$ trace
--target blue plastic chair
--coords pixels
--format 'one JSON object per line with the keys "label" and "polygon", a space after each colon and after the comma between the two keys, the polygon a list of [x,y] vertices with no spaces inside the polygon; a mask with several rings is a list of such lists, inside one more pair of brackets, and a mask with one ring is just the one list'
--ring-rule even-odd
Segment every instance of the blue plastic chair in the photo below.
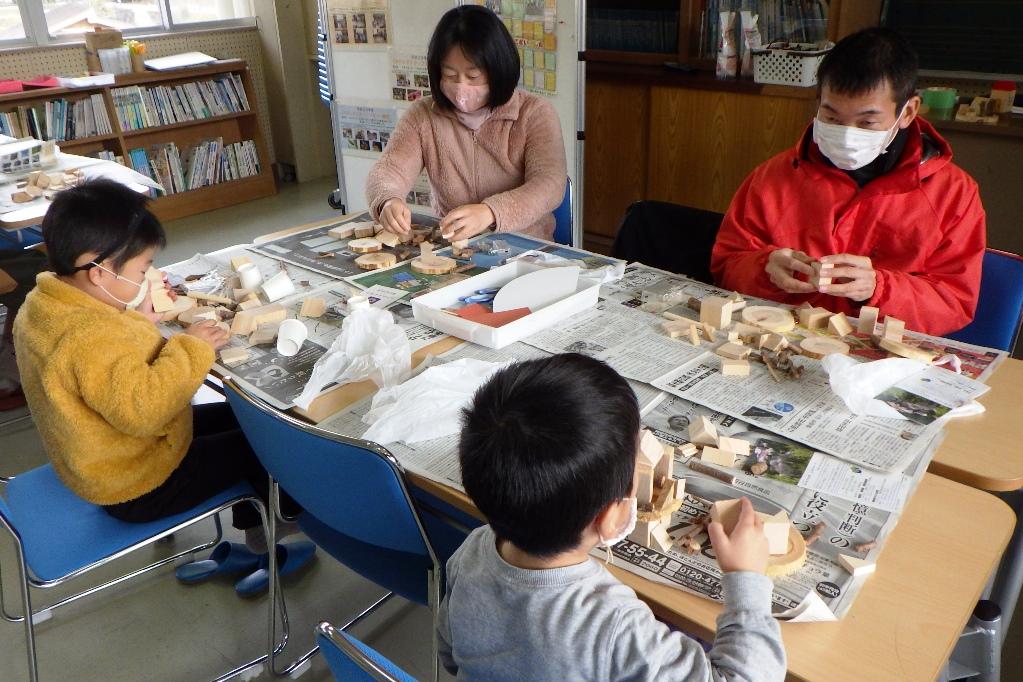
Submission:
{"label": "blue plastic chair", "polygon": [[316,640],[335,679],[340,682],[415,682],[415,678],[406,673],[378,652],[350,635],[335,628],[328,622],[321,622],[316,629]]}
{"label": "blue plastic chair", "polygon": [[[268,516],[265,506],[248,484],[234,486],[188,511],[150,523],[126,523],[113,518],[100,507],[83,500],[62,484],[50,464],[13,477],[5,486],[6,499],[0,497],[0,522],[13,539],[19,571],[22,615],[14,616],[7,613],[0,581],[0,610],[5,621],[24,622],[29,678],[34,682],[38,679],[34,631],[35,623],[48,619],[54,609],[213,546],[220,541],[222,534],[218,513],[246,500],[257,505],[266,528]],[[214,517],[217,531],[216,538],[210,542],[175,554],[147,566],[72,595],[37,611],[32,610],[31,591],[59,586],[209,517]],[[232,670],[218,679],[224,679],[267,660],[264,655]],[[274,615],[273,600],[271,596],[269,613]],[[270,650],[274,648],[272,632],[269,641]]]}
{"label": "blue plastic chair", "polygon": [[568,246],[573,246],[573,218],[572,207],[573,189],[570,177],[566,179],[566,187],[562,202],[554,211],[553,215],[555,219],[554,241],[560,244]]}
{"label": "blue plastic chair", "polygon": [[[226,396],[249,442],[273,480],[272,511],[279,515],[278,486],[284,488],[305,511],[297,519],[302,530],[322,549],[355,572],[387,589],[388,593],[340,628],[346,631],[395,594],[431,608],[435,622],[442,592],[442,567],[420,514],[408,491],[403,468],[387,450],[374,443],[331,433],[300,421],[239,390],[230,379],[224,383]],[[317,652],[315,647],[280,672],[270,664],[277,675],[290,674]],[[275,581],[275,556],[271,552],[270,581]],[[439,675],[434,634],[434,680]]]}
{"label": "blue plastic chair", "polygon": [[993,249],[987,249],[983,260],[981,286],[977,308],[973,322],[960,330],[947,336],[952,339],[978,345],[1012,351],[1018,339],[1023,318],[1023,256]]}

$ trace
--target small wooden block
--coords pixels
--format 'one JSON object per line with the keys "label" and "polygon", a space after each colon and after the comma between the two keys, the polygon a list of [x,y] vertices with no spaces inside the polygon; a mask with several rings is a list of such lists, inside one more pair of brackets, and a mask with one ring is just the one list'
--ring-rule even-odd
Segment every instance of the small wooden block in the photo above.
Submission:
{"label": "small wooden block", "polygon": [[410,263],[411,269],[422,274],[433,275],[440,275],[447,274],[453,271],[458,265],[457,261],[449,257],[430,255],[428,256],[420,256],[414,259]]}
{"label": "small wooden block", "polygon": [[358,239],[373,237],[376,233],[374,226],[371,222],[370,224],[356,224],[354,227],[354,236]]}
{"label": "small wooden block", "polygon": [[898,342],[902,341],[905,325],[903,321],[889,315],[885,317],[882,335],[883,339]]}
{"label": "small wooden block", "polygon": [[642,429],[639,450],[641,456],[648,466],[652,468],[656,466],[663,456],[663,448],[661,443],[652,432],[646,429]]}
{"label": "small wooden block", "polygon": [[303,300],[299,313],[300,316],[315,318],[321,317],[326,312],[326,300],[320,297],[310,297]]}
{"label": "small wooden block", "polygon": [[691,420],[689,424],[688,431],[689,441],[694,444],[699,445],[716,445],[718,441],[718,436],[715,425],[706,417],[702,416],[698,416]]}
{"label": "small wooden block", "polygon": [[203,302],[208,302],[226,305],[232,305],[235,303],[232,299],[222,296],[195,291],[189,291],[187,296]]}
{"label": "small wooden block", "polygon": [[732,453],[738,456],[749,456],[751,448],[751,443],[743,439],[723,436],[719,436],[718,448]]}
{"label": "small wooden block", "polygon": [[193,299],[183,296],[178,296],[172,308],[164,312],[161,321],[178,320],[181,314],[189,310],[197,307],[197,302]]}
{"label": "small wooden block", "polygon": [[678,449],[681,454],[687,457],[691,457],[699,453],[699,448],[695,445],[691,443],[682,444]]}
{"label": "small wooden block", "polygon": [[400,237],[395,233],[387,231],[383,231],[375,235],[376,239],[386,246],[393,248],[398,246],[401,242]]}
{"label": "small wooden block", "polygon": [[727,499],[717,501],[711,504],[709,512],[711,520],[721,523],[726,533],[730,534],[737,523],[741,512],[741,499]]}
{"label": "small wooden block", "polygon": [[240,269],[242,265],[248,264],[252,264],[253,262],[250,257],[244,256],[236,256],[231,259],[231,265],[232,269],[236,272]]}
{"label": "small wooden block", "polygon": [[170,297],[169,293],[161,281],[158,285],[151,286],[150,295],[154,311],[158,313],[165,313],[175,308],[175,300]]}
{"label": "small wooden block", "polygon": [[662,552],[668,552],[672,547],[674,543],[663,524],[660,524],[653,528],[650,534],[650,547],[658,550]]}
{"label": "small wooden block", "polygon": [[433,244],[429,241],[424,241],[420,243],[420,252],[422,256],[427,256],[432,255],[433,251]]}
{"label": "small wooden block", "polygon": [[734,332],[738,334],[740,340],[741,340],[745,343],[749,343],[754,341],[762,335],[766,333],[762,328],[744,323],[745,322],[736,322],[732,328]]}
{"label": "small wooden block", "polygon": [[23,190],[12,193],[11,198],[14,203],[26,203],[31,201],[35,198]]}
{"label": "small wooden block", "polygon": [[727,340],[732,342],[741,343],[738,331],[734,331],[727,332]]}
{"label": "small wooden block", "polygon": [[660,521],[648,521],[638,520],[634,530],[627,538],[631,541],[649,547],[651,538],[651,533],[656,526],[660,525]]}
{"label": "small wooden block", "polygon": [[704,337],[708,341],[713,342],[715,339],[715,334],[716,330],[713,326],[706,323],[701,322],[700,327]]}
{"label": "small wooden block", "polygon": [[732,323],[733,301],[729,298],[714,296],[709,296],[701,299],[700,310],[700,319],[701,323],[707,324],[719,329],[724,329]]}
{"label": "small wooden block", "polygon": [[462,240],[456,240],[451,243],[451,245],[454,250],[461,251],[467,249],[469,245],[469,240],[464,239]]}
{"label": "small wooden block", "polygon": [[699,330],[696,324],[690,323],[688,329],[688,335],[690,342],[693,346],[700,347],[700,337]]}
{"label": "small wooden block", "polygon": [[783,335],[771,333],[763,343],[762,348],[774,352],[784,349],[788,346],[788,341]]}
{"label": "small wooden block", "polygon": [[251,310],[260,307],[264,304],[257,298],[255,299],[247,298],[240,302],[236,307],[237,311],[242,311]]}
{"label": "small wooden block", "polygon": [[769,548],[769,554],[774,556],[787,554],[789,547],[790,530],[792,526],[790,519],[784,510],[783,510],[772,516],[757,511],[757,514],[763,522],[764,534],[767,536]]}
{"label": "small wooden block", "polygon": [[750,364],[748,360],[742,359],[736,359],[721,357],[721,374],[725,376],[749,376],[750,372]]}
{"label": "small wooden block", "polygon": [[678,479],[674,479],[675,486],[674,491],[674,496],[675,500],[684,500],[686,479],[684,478],[680,478]]}
{"label": "small wooden block", "polygon": [[42,196],[44,192],[43,189],[30,184],[25,187],[23,191],[34,199]]}
{"label": "small wooden block", "polygon": [[830,354],[836,354],[848,355],[850,351],[849,345],[838,339],[827,337],[807,337],[800,342],[799,347],[802,354],[815,359],[821,359]]}
{"label": "small wooden block", "polygon": [[278,330],[280,326],[280,322],[268,322],[259,325],[249,336],[249,343],[252,345],[263,345],[273,343],[277,336]]}
{"label": "small wooden block", "polygon": [[283,305],[275,303],[238,312],[233,319],[231,333],[241,335],[248,335],[261,324],[269,322],[280,322],[287,318],[287,310]]}
{"label": "small wooden block", "polygon": [[672,468],[674,460],[675,446],[668,444],[661,444],[662,450],[662,454],[655,467],[654,474],[656,479],[661,480],[671,480]]}
{"label": "small wooden block", "polygon": [[704,446],[701,452],[700,457],[701,461],[727,467],[732,467],[735,462],[735,454],[712,446]]}
{"label": "small wooden block", "polygon": [[814,274],[811,279],[811,283],[818,287],[823,286],[830,285],[832,281],[831,273],[833,269],[833,264],[829,263],[822,263],[818,261],[814,261],[811,265],[814,270]]}
{"label": "small wooden block", "polygon": [[670,338],[675,339],[681,337],[690,332],[691,324],[681,321],[668,321],[660,323],[663,330]]}
{"label": "small wooden block", "polygon": [[191,325],[203,320],[210,320],[219,321],[219,315],[215,308],[207,306],[193,308],[186,310],[178,316],[178,320],[184,324]]}
{"label": "small wooden block", "polygon": [[240,347],[227,347],[220,350],[220,359],[222,364],[228,367],[234,367],[245,362],[250,358],[251,354],[248,348]]}
{"label": "small wooden block", "polygon": [[898,341],[883,338],[878,341],[879,347],[888,352],[904,358],[920,361],[930,365],[937,357],[935,353]]}
{"label": "small wooden block", "polygon": [[855,577],[865,576],[875,572],[877,563],[860,558],[839,553],[837,558],[840,565],[848,572]]}
{"label": "small wooden block", "polygon": [[807,329],[813,329],[825,327],[829,318],[832,316],[831,312],[822,308],[803,308],[799,310],[799,323]]}
{"label": "small wooden block", "polygon": [[653,501],[654,481],[654,476],[652,467],[648,466],[642,459],[636,462],[635,470],[636,496],[638,505],[648,505]]}
{"label": "small wooden block", "polygon": [[737,344],[733,342],[727,342],[719,346],[715,351],[716,354],[724,358],[733,359],[745,359],[751,354],[751,348]]}
{"label": "small wooden block", "polygon": [[395,254],[388,252],[376,252],[374,253],[366,253],[355,258],[355,262],[358,267],[365,270],[371,270],[382,269],[394,266],[397,262],[397,258]]}
{"label": "small wooden block", "polygon": [[838,313],[828,318],[828,329],[830,333],[841,338],[851,333],[853,328],[847,317],[844,313]]}
{"label": "small wooden block", "polygon": [[879,313],[879,309],[875,307],[865,306],[860,309],[859,316],[857,322],[857,332],[862,334],[873,335]]}
{"label": "small wooden block", "polygon": [[377,239],[370,237],[351,240],[348,244],[348,249],[355,253],[361,254],[378,252],[382,250],[383,244]]}
{"label": "small wooden block", "polygon": [[350,222],[349,224],[339,225],[331,228],[327,231],[327,235],[336,239],[346,239],[351,237],[354,235],[355,229]]}
{"label": "small wooden block", "polygon": [[248,298],[254,291],[250,289],[234,288],[232,290],[232,297],[235,301],[240,303]]}

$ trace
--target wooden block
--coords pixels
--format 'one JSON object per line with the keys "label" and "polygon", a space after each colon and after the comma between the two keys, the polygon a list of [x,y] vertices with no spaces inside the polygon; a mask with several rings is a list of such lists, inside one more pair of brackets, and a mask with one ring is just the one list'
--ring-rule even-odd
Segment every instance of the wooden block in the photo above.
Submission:
{"label": "wooden block", "polygon": [[636,492],[637,502],[640,505],[649,505],[653,499],[654,480],[653,469],[641,460],[636,463],[635,472]]}
{"label": "wooden block", "polygon": [[784,349],[788,346],[788,341],[783,335],[773,333],[768,335],[761,348],[774,352]]}
{"label": "wooden block", "polygon": [[879,309],[875,307],[865,306],[860,309],[857,325],[857,332],[862,334],[873,335],[879,313]]}
{"label": "wooden block", "polygon": [[663,448],[661,443],[652,432],[646,429],[642,429],[639,447],[639,453],[642,461],[651,468],[655,468],[663,455]]}
{"label": "wooden block", "polygon": [[719,436],[718,448],[732,453],[735,455],[745,457],[750,454],[751,444],[748,440],[723,436]]}
{"label": "wooden block", "polygon": [[716,296],[709,296],[701,299],[700,310],[700,319],[701,323],[707,324],[719,329],[723,329],[732,323],[733,301],[728,298]]}
{"label": "wooden block", "polygon": [[741,322],[736,322],[732,328],[733,331],[738,334],[739,339],[745,343],[749,343],[753,342],[762,335],[766,333],[762,328]]}
{"label": "wooden block", "polygon": [[831,273],[833,269],[833,264],[829,263],[822,263],[818,261],[814,261],[811,265],[814,270],[814,274],[811,278],[810,282],[817,287],[830,285],[832,281]]}
{"label": "wooden block", "polygon": [[[681,337],[689,332],[691,324],[684,321],[667,321],[661,323],[661,326],[666,335],[674,339]],[[697,339],[697,345],[699,345],[699,340]]]}
{"label": "wooden block", "polygon": [[42,188],[30,184],[25,187],[23,191],[34,199],[42,196],[44,192]]}
{"label": "wooden block", "polygon": [[401,239],[397,234],[387,231],[383,231],[375,235],[376,239],[386,246],[391,247],[396,247],[401,243]]}
{"label": "wooden block", "polygon": [[690,343],[694,346],[699,347],[700,345],[700,337],[698,328],[696,324],[690,323],[688,329],[688,335]]}
{"label": "wooden block", "polygon": [[253,299],[251,298],[247,298],[240,302],[236,307],[237,311],[251,310],[260,307],[264,304],[257,298]]}
{"label": "wooden block", "polygon": [[248,348],[242,347],[227,347],[220,350],[220,359],[222,364],[228,367],[234,367],[245,362],[250,358],[251,354]]}
{"label": "wooden block", "polygon": [[854,330],[844,313],[838,313],[828,318],[828,331],[838,337],[843,337],[851,333]]}
{"label": "wooden block", "polygon": [[420,254],[423,256],[428,256],[432,255],[433,251],[433,244],[429,241],[424,241],[420,243]]}
{"label": "wooden block", "polygon": [[668,552],[672,547],[674,543],[663,524],[659,524],[651,530],[650,537],[651,542],[649,546],[662,552]]}
{"label": "wooden block", "polygon": [[674,498],[677,500],[684,500],[686,478],[680,478],[678,479],[674,479],[675,484],[674,493]]}
{"label": "wooden block", "polygon": [[733,342],[727,342],[719,346],[715,351],[716,354],[724,358],[735,359],[745,359],[751,354],[751,348],[737,344]]}
{"label": "wooden block", "polygon": [[210,320],[219,321],[219,315],[214,307],[208,306],[196,307],[186,310],[178,316],[178,320],[184,324],[191,325],[203,320]]}
{"label": "wooden block", "polygon": [[452,272],[458,265],[457,261],[451,258],[443,256],[428,255],[423,255],[413,259],[410,263],[410,267],[414,271],[429,275],[442,275]]}
{"label": "wooden block", "polygon": [[252,264],[253,262],[250,257],[244,256],[236,256],[231,258],[231,264],[232,270],[236,272],[240,269],[242,265],[248,264]]}
{"label": "wooden block", "polygon": [[202,302],[208,302],[226,305],[232,305],[235,303],[232,299],[222,296],[195,291],[189,291],[187,296]]}
{"label": "wooden block", "polygon": [[695,445],[691,443],[687,443],[682,445],[678,449],[681,454],[687,457],[691,457],[699,453],[699,448]]}
{"label": "wooden block", "polygon": [[732,342],[741,343],[740,337],[737,331],[732,331],[727,332],[727,340]]}
{"label": "wooden block", "polygon": [[27,193],[27,192],[23,190],[12,193],[11,198],[14,203],[25,203],[33,201],[34,197]]}
{"label": "wooden block", "polygon": [[688,429],[689,441],[694,444],[699,445],[716,445],[718,441],[718,436],[716,428],[708,418],[703,416],[698,416],[690,421]]}
{"label": "wooden block", "polygon": [[701,330],[703,334],[707,341],[713,342],[715,339],[715,335],[716,329],[712,326],[706,323],[700,323]]}
{"label": "wooden block", "polygon": [[164,286],[162,280],[158,284],[151,285],[150,294],[154,311],[158,313],[165,313],[175,308],[175,300],[171,298],[168,291]]}
{"label": "wooden block", "polygon": [[232,334],[247,335],[261,324],[269,322],[280,322],[287,318],[287,310],[283,305],[276,303],[240,311],[234,317],[231,330]]}
{"label": "wooden block", "polygon": [[304,317],[317,318],[323,315],[326,310],[326,300],[320,297],[310,297],[303,300],[299,315]]}
{"label": "wooden block", "polygon": [[467,249],[469,245],[469,240],[464,239],[462,240],[456,240],[451,243],[452,248],[457,251],[461,251]]}
{"label": "wooden block", "polygon": [[197,302],[193,299],[183,296],[179,296],[174,302],[173,307],[164,313],[160,321],[165,321],[178,320],[180,315],[186,311],[197,307]]}
{"label": "wooden block", "polygon": [[273,343],[276,339],[279,327],[281,322],[277,322],[266,322],[259,325],[256,328],[249,336],[249,343],[252,345],[263,345]]}
{"label": "wooden block", "polygon": [[799,323],[807,329],[811,329],[822,328],[826,326],[828,320],[833,313],[823,308],[801,308],[799,311]]}
{"label": "wooden block", "polygon": [[675,449],[674,445],[666,444],[661,444],[662,451],[662,455],[655,466],[654,473],[655,479],[660,480],[671,480]]}
{"label": "wooden block", "polygon": [[897,318],[887,315],[884,322],[882,335],[883,339],[897,342],[901,342],[905,328],[905,323]]}
{"label": "wooden block", "polygon": [[46,189],[50,186],[51,182],[50,176],[46,173],[38,171],[35,180],[29,179],[29,184],[33,184],[41,189]]}
{"label": "wooden block", "polygon": [[660,525],[660,521],[648,521],[638,520],[634,529],[627,539],[638,544],[649,547],[650,546],[651,534],[656,525]]}
{"label": "wooden block", "polygon": [[345,239],[350,238],[354,235],[355,229],[350,222],[346,224],[336,226],[327,230],[327,235],[337,239]]}
{"label": "wooden block", "polygon": [[232,298],[237,302],[241,302],[247,299],[249,295],[253,293],[252,289],[232,288]]}
{"label": "wooden block", "polygon": [[855,577],[865,576],[875,572],[877,563],[852,556],[839,553],[837,558],[840,565],[848,572]]}
{"label": "wooden block", "polygon": [[938,357],[936,353],[898,341],[882,338],[877,342],[880,348],[893,354],[904,358],[911,359],[930,364]]}
{"label": "wooden block", "polygon": [[712,446],[704,446],[701,451],[700,457],[701,461],[727,467],[733,467],[735,460],[735,454]]}
{"label": "wooden block", "polygon": [[349,250],[355,253],[360,254],[377,252],[382,250],[383,244],[377,239],[370,237],[366,238],[354,239],[349,242],[347,246]]}
{"label": "wooden block", "polygon": [[376,233],[373,223],[363,223],[359,224],[357,223],[354,227],[354,236],[358,239],[373,237]]}
{"label": "wooden block", "polygon": [[725,376],[749,376],[750,372],[750,364],[748,360],[742,359],[736,359],[721,357],[721,374]]}
{"label": "wooden block", "polygon": [[789,548],[789,536],[792,525],[787,513],[783,510],[774,515],[769,515],[759,512],[757,514],[763,522],[764,533],[767,537],[768,541],[770,555],[783,555],[787,553]]}
{"label": "wooden block", "polygon": [[39,178],[43,173],[40,171],[33,171],[28,174],[26,185],[36,185]]}
{"label": "wooden block", "polygon": [[741,512],[741,499],[727,499],[717,501],[711,504],[709,512],[711,520],[721,523],[726,533],[730,534],[737,523]]}

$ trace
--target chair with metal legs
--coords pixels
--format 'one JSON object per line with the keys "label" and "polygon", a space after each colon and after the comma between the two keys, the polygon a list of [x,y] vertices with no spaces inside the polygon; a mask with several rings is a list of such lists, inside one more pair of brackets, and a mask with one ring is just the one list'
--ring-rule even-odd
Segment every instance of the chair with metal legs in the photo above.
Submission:
{"label": "chair with metal legs", "polygon": [[414,679],[381,654],[347,633],[339,631],[327,622],[321,622],[316,629],[316,638],[335,680],[339,682],[414,682]]}
{"label": "chair with metal legs", "polygon": [[[416,505],[409,494],[403,468],[387,450],[374,443],[328,432],[296,419],[239,390],[231,380],[225,381],[226,396],[249,442],[273,480],[272,511],[279,516],[278,484],[305,510],[297,520],[302,530],[321,548],[349,568],[389,591],[338,630],[346,631],[395,594],[431,608],[435,624],[442,591],[442,568]],[[318,650],[318,646],[300,656],[283,671],[273,669],[276,675],[296,674]],[[436,636],[433,632],[434,680],[439,676]],[[276,578],[276,556],[271,551],[269,573],[272,586]],[[287,628],[287,613],[282,611],[282,621]],[[276,541],[271,527],[270,546]]]}
{"label": "chair with metal legs", "polygon": [[[24,623],[29,679],[34,682],[38,679],[34,625],[50,618],[55,609],[216,545],[223,536],[218,514],[237,503],[250,502],[256,504],[268,533],[268,514],[265,506],[247,483],[234,486],[188,511],[149,523],[126,523],[109,516],[101,507],[82,500],[63,485],[49,464],[15,476],[5,486],[5,497],[0,497],[0,523],[11,536],[15,550],[22,607],[20,616],[8,614],[0,579],[0,611],[6,621]],[[190,548],[98,585],[83,590],[33,612],[31,592],[65,584],[174,533],[211,517],[216,525],[216,537],[210,542]],[[217,678],[222,680],[266,662],[265,654]],[[275,593],[270,585],[269,612],[273,618]],[[272,628],[268,633],[269,650],[275,649]]]}

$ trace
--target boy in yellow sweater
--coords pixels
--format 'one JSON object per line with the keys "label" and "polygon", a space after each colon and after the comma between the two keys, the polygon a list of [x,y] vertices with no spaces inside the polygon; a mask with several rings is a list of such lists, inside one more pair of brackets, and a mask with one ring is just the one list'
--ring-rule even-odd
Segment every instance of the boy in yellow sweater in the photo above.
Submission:
{"label": "boy in yellow sweater", "polygon": [[[190,402],[212,366],[215,350],[227,342],[229,334],[210,321],[199,322],[165,340],[158,329],[145,274],[166,238],[162,226],[146,206],[147,198],[118,183],[97,179],[57,194],[41,226],[52,271],[41,273],[14,322],[15,344],[25,395],[53,467],[66,485],[83,499],[104,507],[113,517],[130,522],[147,522],[180,513],[245,479],[264,497],[268,492],[268,479],[226,402],[192,407]],[[259,516],[251,503],[234,508],[234,527],[245,529],[247,542],[253,550],[266,551]],[[287,498],[285,513],[299,511]]]}

